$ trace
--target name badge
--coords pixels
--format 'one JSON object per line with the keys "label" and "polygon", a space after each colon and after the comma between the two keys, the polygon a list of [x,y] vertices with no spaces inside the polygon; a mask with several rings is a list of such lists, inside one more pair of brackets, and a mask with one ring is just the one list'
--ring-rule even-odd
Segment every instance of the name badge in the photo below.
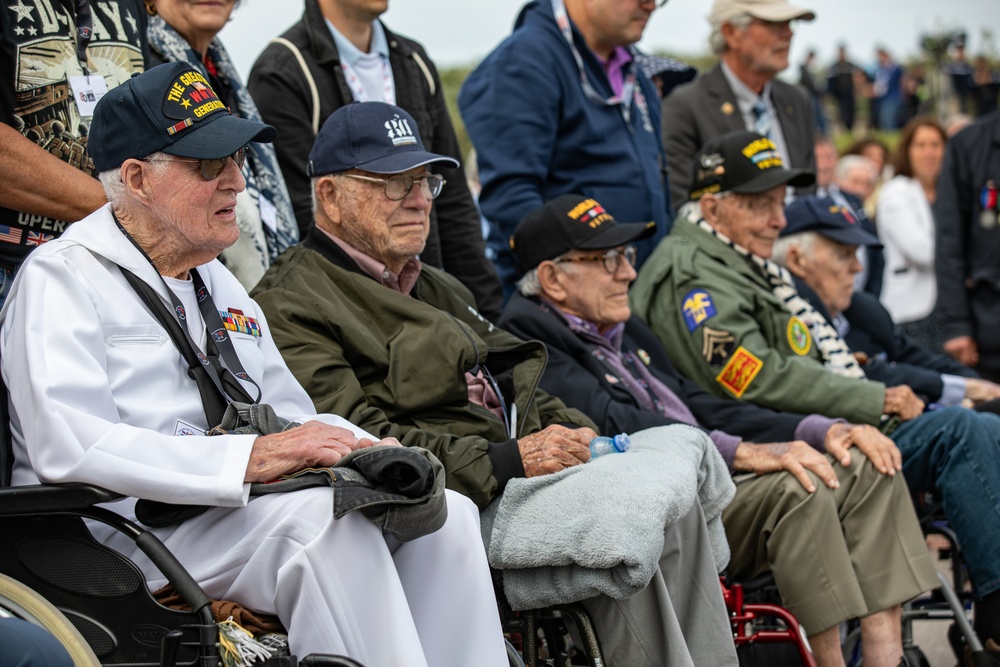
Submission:
{"label": "name badge", "polygon": [[277,232],[277,213],[276,208],[270,200],[263,195],[259,195],[259,210],[262,222],[273,232]]}
{"label": "name badge", "polygon": [[108,91],[104,78],[100,75],[92,75],[88,76],[69,76],[69,81],[80,115],[84,117],[91,117],[98,102]]}
{"label": "name badge", "polygon": [[205,436],[205,431],[194,425],[178,418],[175,428],[174,436]]}

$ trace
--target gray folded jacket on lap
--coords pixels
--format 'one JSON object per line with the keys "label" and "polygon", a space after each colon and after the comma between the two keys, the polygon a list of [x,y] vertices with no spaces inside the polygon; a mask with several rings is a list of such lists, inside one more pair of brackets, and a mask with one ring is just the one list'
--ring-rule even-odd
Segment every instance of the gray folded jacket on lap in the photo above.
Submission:
{"label": "gray folded jacket on lap", "polygon": [[709,528],[716,568],[721,571],[729,561],[729,551],[720,514],[736,493],[731,474],[708,435],[693,427],[673,425],[648,429],[631,435],[632,447],[628,453],[607,455],[553,474],[510,480],[503,494],[482,513],[482,530],[491,566],[502,570],[505,594],[513,610],[529,609],[583,600],[601,594],[618,599],[628,598],[646,587],[656,571],[661,556],[664,529],[690,511],[696,497],[700,500]]}

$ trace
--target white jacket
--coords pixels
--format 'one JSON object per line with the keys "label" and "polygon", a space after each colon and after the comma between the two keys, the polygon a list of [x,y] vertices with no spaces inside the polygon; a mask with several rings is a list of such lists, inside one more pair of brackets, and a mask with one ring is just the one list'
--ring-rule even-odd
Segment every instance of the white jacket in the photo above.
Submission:
{"label": "white jacket", "polygon": [[930,315],[936,305],[936,284],[934,263],[935,229],[931,208],[919,182],[909,177],[897,176],[884,185],[879,196],[876,220],[879,236],[884,246],[885,263],[883,287],[880,299],[889,311],[897,324],[920,320]]}
{"label": "white jacket", "polygon": [[[88,482],[128,495],[181,504],[236,506],[246,504],[250,486],[243,483],[254,436],[175,436],[188,425],[208,428],[199,392],[172,340],[123,277],[118,265],[127,267],[156,290],[170,308],[166,286],[149,263],[117,227],[107,205],[73,226],[61,237],[36,249],[22,266],[1,315],[2,377],[9,388],[15,459],[12,484]],[[262,387],[261,401],[272,405],[279,415],[291,419],[314,418],[350,429],[360,436],[372,437],[338,416],[316,416],[312,402],[286,366],[272,340],[263,313],[232,274],[217,259],[198,268],[218,310],[238,309],[259,322],[261,336],[229,332],[245,370]]]}

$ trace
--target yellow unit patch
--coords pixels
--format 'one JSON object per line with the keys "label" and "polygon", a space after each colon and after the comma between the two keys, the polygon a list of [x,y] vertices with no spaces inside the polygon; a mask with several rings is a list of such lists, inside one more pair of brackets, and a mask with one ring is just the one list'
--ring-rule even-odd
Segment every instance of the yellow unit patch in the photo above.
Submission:
{"label": "yellow unit patch", "polygon": [[731,392],[737,398],[741,398],[764,365],[762,361],[752,353],[740,345],[733,354],[731,358],[716,378],[717,382]]}
{"label": "yellow unit patch", "polygon": [[787,328],[787,339],[792,351],[798,355],[803,356],[807,354],[811,348],[811,337],[808,326],[799,317],[792,317],[789,322]]}

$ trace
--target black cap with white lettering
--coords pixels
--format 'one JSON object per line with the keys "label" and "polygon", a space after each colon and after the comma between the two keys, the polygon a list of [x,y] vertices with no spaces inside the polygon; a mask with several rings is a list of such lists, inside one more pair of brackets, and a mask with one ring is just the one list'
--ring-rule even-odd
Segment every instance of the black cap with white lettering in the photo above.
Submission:
{"label": "black cap with white lettering", "polygon": [[114,169],[130,158],[142,158],[157,152],[188,158],[213,159],[230,156],[251,141],[270,143],[277,133],[272,126],[231,115],[203,75],[187,63],[176,62],[160,65],[134,77],[106,93],[96,105],[88,146],[97,172]]}

